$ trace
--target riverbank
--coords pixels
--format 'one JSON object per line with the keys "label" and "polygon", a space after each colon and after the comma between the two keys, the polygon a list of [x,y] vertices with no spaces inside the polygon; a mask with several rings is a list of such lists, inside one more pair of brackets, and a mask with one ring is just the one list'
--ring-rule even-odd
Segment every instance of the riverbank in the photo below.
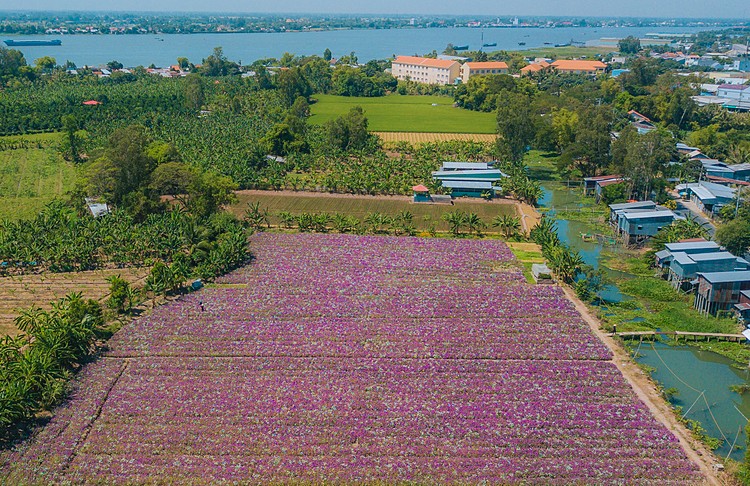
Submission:
{"label": "riverbank", "polygon": [[590,312],[589,307],[578,298],[573,290],[566,286],[562,286],[563,291],[568,299],[572,302],[592,331],[613,353],[612,361],[634,390],[639,399],[646,405],[655,418],[671,431],[679,441],[688,458],[696,464],[707,479],[707,484],[718,485],[732,484],[735,480],[727,473],[719,470],[716,464],[721,464],[714,455],[700,440],[696,439],[691,431],[684,424],[680,422],[673,408],[664,398],[658,386],[650,376],[640,368],[623,346],[603,331],[601,322]]}

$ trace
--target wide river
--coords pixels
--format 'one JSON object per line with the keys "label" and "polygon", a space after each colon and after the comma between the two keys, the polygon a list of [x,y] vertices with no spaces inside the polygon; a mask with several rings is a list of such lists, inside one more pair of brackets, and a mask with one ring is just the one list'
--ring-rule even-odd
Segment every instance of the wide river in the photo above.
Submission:
{"label": "wide river", "polygon": [[[287,51],[296,55],[322,55],[326,48],[330,48],[335,58],[355,52],[360,62],[389,58],[394,55],[412,55],[444,50],[448,43],[456,45],[468,45],[474,51],[482,46],[482,29],[461,27],[452,28],[365,30],[343,30],[316,32],[282,33],[123,35],[8,36],[1,39],[62,39],[62,46],[18,47],[29,63],[43,56],[52,56],[61,64],[69,60],[78,65],[99,66],[115,59],[127,66],[149,65],[168,66],[176,62],[177,57],[185,57],[196,64],[212,53],[214,47],[221,46],[229,59],[247,64],[259,59],[272,57],[279,58]],[[489,47],[485,50],[515,50],[593,40],[606,37],[622,38],[631,35],[641,37],[648,33],[693,33],[704,29],[693,27],[670,28],[666,27],[568,27],[562,28],[484,28],[484,43],[497,43],[497,47]]]}

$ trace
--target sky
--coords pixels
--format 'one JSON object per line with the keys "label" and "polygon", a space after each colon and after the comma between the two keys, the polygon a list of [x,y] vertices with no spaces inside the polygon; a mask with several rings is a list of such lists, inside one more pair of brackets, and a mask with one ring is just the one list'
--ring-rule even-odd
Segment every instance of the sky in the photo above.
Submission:
{"label": "sky", "polygon": [[729,18],[750,19],[750,0],[744,0],[635,0],[623,1],[601,0],[536,0],[531,2],[516,0],[376,0],[278,0],[274,1],[242,0],[27,0],[0,0],[0,10],[67,10],[90,11],[228,12],[285,13],[295,12],[318,13],[444,14],[491,15],[577,16],[581,17],[610,16],[688,18]]}

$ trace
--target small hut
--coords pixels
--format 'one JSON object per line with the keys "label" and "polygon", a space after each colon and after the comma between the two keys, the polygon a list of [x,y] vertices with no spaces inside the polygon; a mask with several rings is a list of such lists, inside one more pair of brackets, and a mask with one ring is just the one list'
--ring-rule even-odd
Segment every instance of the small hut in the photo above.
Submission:
{"label": "small hut", "polygon": [[431,198],[429,193],[429,189],[424,185],[420,184],[412,187],[414,193],[413,200],[415,203],[424,202],[430,202]]}

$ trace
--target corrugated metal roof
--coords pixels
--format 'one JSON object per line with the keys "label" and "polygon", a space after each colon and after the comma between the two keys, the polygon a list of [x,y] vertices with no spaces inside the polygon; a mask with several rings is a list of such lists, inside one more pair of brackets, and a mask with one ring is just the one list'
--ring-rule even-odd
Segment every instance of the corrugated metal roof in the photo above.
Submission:
{"label": "corrugated metal roof", "polygon": [[683,266],[690,265],[694,265],[697,263],[691,259],[686,253],[682,252],[677,252],[672,254],[673,256],[673,262],[679,264]]}
{"label": "corrugated metal roof", "polygon": [[662,260],[671,256],[672,254],[673,253],[668,250],[662,250],[655,253],[656,258],[660,260]]}
{"label": "corrugated metal roof", "polygon": [[492,176],[496,176],[499,180],[504,174],[498,169],[483,169],[481,170],[461,170],[439,171],[432,172],[432,176],[438,178],[448,178],[463,179],[464,175],[469,177],[479,175]]}
{"label": "corrugated metal roof", "polygon": [[670,243],[664,245],[666,249],[672,252],[677,252],[692,249],[717,249],[721,247],[714,241],[701,241],[699,242]]}
{"label": "corrugated metal roof", "polygon": [[701,253],[689,255],[691,259],[697,262],[715,261],[726,260],[734,260],[738,258],[731,253],[726,251],[721,252]]}
{"label": "corrugated metal roof", "polygon": [[445,161],[442,165],[443,170],[448,169],[460,170],[461,169],[472,170],[476,170],[489,169],[490,163],[484,162],[449,162]]}
{"label": "corrugated metal roof", "polygon": [[488,181],[477,181],[455,180],[444,180],[441,185],[446,188],[457,189],[473,189],[488,190],[492,190],[493,188],[492,182]]}
{"label": "corrugated metal roof", "polygon": [[713,272],[699,273],[698,275],[711,283],[743,282],[750,282],[750,271],[727,272]]}
{"label": "corrugated metal roof", "polygon": [[699,186],[700,187],[694,187],[690,189],[696,197],[697,196],[701,201],[716,200],[717,196],[707,189]]}
{"label": "corrugated metal roof", "polygon": [[676,216],[675,213],[670,210],[665,211],[648,211],[632,213],[624,213],[623,216],[626,220],[637,219],[651,219],[671,217],[673,218]]}
{"label": "corrugated metal roof", "polygon": [[609,205],[609,206],[612,211],[616,211],[622,209],[633,209],[649,207],[654,208],[656,207],[656,203],[652,201],[637,201],[639,202],[625,203],[621,203]]}

